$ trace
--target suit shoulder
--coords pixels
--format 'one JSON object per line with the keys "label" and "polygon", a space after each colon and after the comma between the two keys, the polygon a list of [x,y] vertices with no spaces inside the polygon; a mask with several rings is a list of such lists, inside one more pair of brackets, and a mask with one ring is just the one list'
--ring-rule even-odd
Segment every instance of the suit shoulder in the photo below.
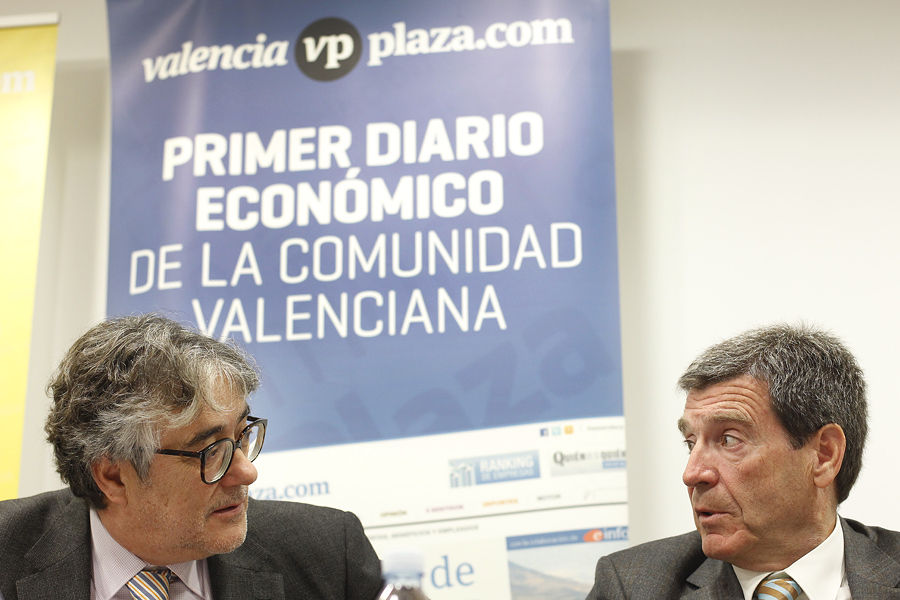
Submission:
{"label": "suit shoulder", "polygon": [[900,563],[900,532],[879,527],[865,525],[857,521],[850,519],[843,519],[852,531],[866,537],[881,550],[895,559]]}
{"label": "suit shoulder", "polygon": [[615,565],[617,571],[628,571],[634,569],[647,570],[649,564],[655,568],[670,573],[684,572],[689,573],[694,571],[706,558],[702,551],[700,536],[694,531],[684,534],[643,543],[608,555],[600,560],[606,560]]}
{"label": "suit shoulder", "polygon": [[12,511],[38,511],[55,508],[67,504],[76,497],[66,488],[57,490],[42,493],[31,496],[0,501],[0,516],[5,516]]}
{"label": "suit shoulder", "polygon": [[264,556],[268,567],[286,577],[284,585],[310,589],[309,597],[322,598],[345,598],[349,600],[358,600],[374,598],[381,586],[380,562],[358,519],[353,513],[337,509],[302,503],[250,499],[248,509],[248,529],[246,543],[233,553],[242,556]]}
{"label": "suit shoulder", "polygon": [[[57,530],[69,522],[62,523],[61,519],[70,519],[71,515],[80,513],[83,506],[83,517],[86,523],[88,511],[85,501],[74,496],[68,489],[0,502],[0,557],[3,561],[4,568],[0,571],[0,583],[7,584],[6,577],[12,577],[27,560],[27,556],[32,549],[47,532]],[[80,503],[79,507],[73,506],[75,502]]]}
{"label": "suit shoulder", "polygon": [[248,533],[262,537],[275,536],[282,537],[287,534],[303,539],[343,538],[347,528],[362,531],[362,527],[357,517],[352,513],[334,508],[289,501],[250,500],[248,508]]}
{"label": "suit shoulder", "polygon": [[596,566],[594,585],[587,600],[606,600],[631,598],[638,589],[642,598],[663,598],[676,597],[678,590],[685,590],[686,579],[703,564],[706,559],[702,552],[700,536],[694,532],[645,543],[601,557]]}
{"label": "suit shoulder", "polygon": [[22,498],[0,501],[0,539],[5,540],[13,531],[20,534],[26,531],[43,531],[50,522],[57,517],[61,510],[74,501],[83,502],[78,499],[67,489],[63,489]]}
{"label": "suit shoulder", "polygon": [[352,513],[335,508],[298,502],[269,500],[257,500],[249,498],[249,515],[268,520],[274,517],[279,517],[291,519],[307,519],[331,521],[340,520]]}

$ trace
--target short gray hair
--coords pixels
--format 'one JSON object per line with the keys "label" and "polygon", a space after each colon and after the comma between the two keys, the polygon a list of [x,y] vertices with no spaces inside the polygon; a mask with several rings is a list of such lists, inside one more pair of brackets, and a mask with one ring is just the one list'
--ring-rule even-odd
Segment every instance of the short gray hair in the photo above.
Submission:
{"label": "short gray hair", "polygon": [[260,380],[251,358],[232,343],[220,342],[160,315],[148,314],[109,319],[91,328],[74,343],[63,358],[47,389],[53,403],[44,428],[54,449],[58,472],[76,496],[87,498],[95,507],[104,508],[106,500],[93,478],[90,466],[105,456],[112,461],[128,460],[142,479],[147,477],[163,427],[179,427],[190,423],[205,406],[220,411],[215,395],[217,387],[223,386],[245,397],[257,389]]}
{"label": "short gray hair", "polygon": [[805,326],[776,325],[749,331],[710,347],[691,364],[680,378],[678,384],[685,392],[696,391],[746,374],[767,385],[773,410],[788,434],[794,448],[800,448],[824,425],[835,423],[843,429],[847,441],[843,463],[836,479],[837,499],[839,503],[846,499],[860,472],[864,447],[868,431],[866,389],[863,373],[855,358],[839,339],[828,333]]}

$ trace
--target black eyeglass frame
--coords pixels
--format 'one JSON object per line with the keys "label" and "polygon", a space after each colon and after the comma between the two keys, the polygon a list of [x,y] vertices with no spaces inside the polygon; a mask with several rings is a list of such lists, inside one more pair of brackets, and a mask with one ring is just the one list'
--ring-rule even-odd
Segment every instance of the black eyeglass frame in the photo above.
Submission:
{"label": "black eyeglass frame", "polygon": [[[230,438],[223,438],[215,441],[199,451],[192,451],[168,449],[156,449],[157,454],[191,457],[200,458],[201,462],[200,475],[202,481],[206,484],[211,485],[222,479],[229,470],[233,460],[236,449],[242,449],[242,443],[246,434],[254,427],[259,427],[258,435],[260,439],[256,455],[251,458],[247,457],[251,462],[259,455],[264,442],[267,423],[267,419],[248,416],[246,418],[248,423],[241,432],[236,441]],[[221,474],[210,482],[206,478],[206,457],[209,450],[224,442],[231,442],[231,452],[227,464],[222,470]]]}

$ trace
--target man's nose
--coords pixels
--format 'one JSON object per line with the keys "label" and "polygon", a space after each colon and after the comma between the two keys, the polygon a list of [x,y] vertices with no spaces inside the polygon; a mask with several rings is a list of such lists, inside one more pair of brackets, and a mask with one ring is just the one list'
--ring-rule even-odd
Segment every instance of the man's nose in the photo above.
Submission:
{"label": "man's nose", "polygon": [[687,464],[683,473],[683,482],[687,487],[710,486],[715,485],[718,479],[718,474],[715,468],[709,451],[704,445],[697,443],[693,448],[688,458]]}
{"label": "man's nose", "polygon": [[253,464],[246,456],[241,448],[235,448],[231,465],[222,480],[228,480],[225,485],[250,485],[258,478],[258,472],[256,468]]}

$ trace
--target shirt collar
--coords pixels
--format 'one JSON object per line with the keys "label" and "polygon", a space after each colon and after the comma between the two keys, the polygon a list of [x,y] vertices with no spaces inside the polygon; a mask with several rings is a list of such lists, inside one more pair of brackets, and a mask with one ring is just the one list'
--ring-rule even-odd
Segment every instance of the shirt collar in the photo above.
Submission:
{"label": "shirt collar", "polygon": [[[834,529],[824,541],[794,563],[784,569],[798,584],[810,600],[834,600],[846,577],[844,561],[844,537],[839,518],[836,518]],[[732,565],[743,591],[745,600],[751,600],[753,592],[758,584],[771,572],[757,572]]]}
{"label": "shirt collar", "polygon": [[[150,565],[123,547],[111,536],[102,523],[96,510],[92,507],[90,511],[90,517],[92,548],[92,565],[93,571],[92,582],[95,592],[94,600],[109,600],[137,573]],[[206,563],[205,559],[167,565],[186,587],[199,597],[209,597],[206,588]]]}

